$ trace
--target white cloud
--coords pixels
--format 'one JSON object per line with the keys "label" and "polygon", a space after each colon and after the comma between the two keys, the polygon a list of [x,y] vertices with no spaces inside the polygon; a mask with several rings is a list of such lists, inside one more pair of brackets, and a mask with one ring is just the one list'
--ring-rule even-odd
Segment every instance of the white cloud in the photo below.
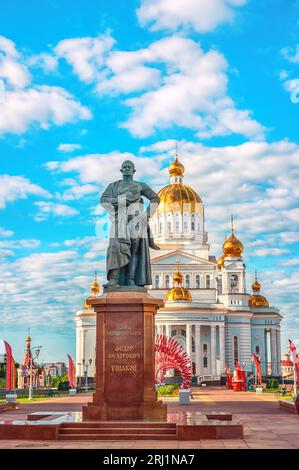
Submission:
{"label": "white cloud", "polygon": [[299,266],[299,258],[295,258],[291,259],[285,260],[280,264],[283,266]]}
{"label": "white cloud", "polygon": [[95,80],[95,77],[99,77],[99,70],[104,66],[107,54],[111,49],[115,42],[109,33],[94,38],[90,37],[66,39],[59,42],[55,49],[57,56],[61,58],[65,58],[72,66],[75,73],[79,76],[82,81],[91,82]]}
{"label": "white cloud", "polygon": [[29,72],[25,66],[19,62],[20,56],[18,52],[15,47],[15,44],[10,40],[0,35],[0,78],[4,79],[10,86],[18,88],[22,88],[28,85],[31,80],[31,76]]}
{"label": "white cloud", "polygon": [[80,181],[85,184],[96,183],[102,186],[111,182],[111,179],[120,179],[121,176],[120,169],[122,161],[127,160],[132,160],[138,170],[138,177],[155,179],[160,177],[159,173],[160,163],[148,157],[140,158],[137,157],[133,154],[127,152],[121,153],[116,151],[106,154],[89,154],[72,158],[66,161],[58,162],[59,161],[47,162],[46,167],[49,171],[68,173],[74,172],[79,175]]}
{"label": "white cloud", "polygon": [[[90,237],[84,244],[82,254],[75,242],[71,248],[60,251],[53,251],[33,253],[27,256],[10,261],[5,260],[0,263],[0,285],[1,299],[0,322],[8,327],[24,326],[24,318],[26,318],[26,327],[31,326],[46,327],[48,331],[54,329],[56,333],[66,328],[70,329],[74,327],[73,319],[76,311],[80,309],[84,300],[90,293],[90,289],[93,279],[94,271],[97,270],[100,284],[104,281],[103,263],[104,247],[99,248],[98,241],[95,237]],[[85,252],[96,249],[97,258],[91,258],[84,257]]]}
{"label": "white cloud", "polygon": [[75,200],[97,193],[99,190],[98,186],[89,184],[83,185],[75,184],[75,185],[68,189],[63,192],[62,199],[67,201],[68,200]]}
{"label": "white cloud", "polygon": [[16,49],[15,44],[7,38],[0,37],[0,79],[3,79],[5,86],[5,91],[4,98],[1,102],[0,125],[0,136],[7,133],[24,133],[32,126],[39,126],[45,130],[52,124],[59,125],[80,120],[86,120],[91,119],[92,115],[89,109],[85,107],[63,88],[43,85],[35,86],[31,84],[32,78],[28,70],[28,65]]}
{"label": "white cloud", "polygon": [[264,249],[259,249],[254,252],[253,255],[258,256],[264,257],[267,256],[280,256],[289,253],[289,251],[288,249],[280,248],[262,248]]}
{"label": "white cloud", "polygon": [[175,30],[181,27],[191,27],[196,31],[203,33],[210,32],[217,28],[220,24],[233,21],[235,14],[235,9],[246,4],[246,0],[184,0],[183,4],[181,0],[141,0],[141,4],[137,11],[138,18],[141,25],[149,25],[151,30]]}
{"label": "white cloud", "polygon": [[[130,95],[123,103],[131,110],[128,120],[121,124],[137,137],[147,137],[157,130],[178,126],[193,130],[201,139],[219,135],[239,134],[255,139],[263,138],[264,127],[252,118],[250,110],[238,110],[235,102],[229,97],[227,88],[228,82],[227,71],[228,65],[224,56],[215,50],[204,52],[197,42],[180,36],[173,36],[154,42],[147,48],[134,51],[114,51],[109,49],[114,45],[110,39],[106,61],[94,49],[94,41],[102,43],[99,38],[83,38],[76,40],[67,40],[68,48],[76,51],[75,57],[67,53],[63,55],[72,65],[81,80],[94,84],[95,90],[100,96],[125,94]],[[80,55],[76,47],[84,40],[84,54]],[[62,48],[58,44],[57,51]]]}
{"label": "white cloud", "polygon": [[62,204],[52,202],[40,201],[35,203],[38,208],[38,212],[34,217],[37,222],[47,220],[50,216],[59,217],[68,217],[76,215],[79,213],[75,208]]}
{"label": "white cloud", "polygon": [[30,126],[37,125],[46,130],[51,124],[60,125],[81,119],[86,120],[91,119],[91,114],[89,110],[74,99],[72,95],[62,88],[58,87],[38,86],[38,87],[17,91],[6,91],[6,101],[1,105],[0,124],[0,134],[11,133],[24,133]]}
{"label": "white cloud", "polygon": [[38,67],[42,69],[45,73],[53,72],[57,69],[58,65],[58,58],[53,55],[45,53],[39,53],[41,54],[34,55],[29,58],[27,62],[30,67]]}
{"label": "white cloud", "polygon": [[18,199],[25,199],[29,196],[33,195],[38,196],[42,196],[46,198],[50,198],[51,197],[50,193],[39,186],[35,184],[31,183],[31,181],[21,176],[0,175],[0,208],[4,208],[8,202],[12,202]]}
{"label": "white cloud", "polygon": [[11,230],[6,230],[0,227],[0,237],[7,238],[13,236],[14,232]]}
{"label": "white cloud", "polygon": [[61,144],[57,147],[57,151],[58,150],[65,153],[70,153],[76,150],[78,150],[82,148],[83,147],[79,144]]}

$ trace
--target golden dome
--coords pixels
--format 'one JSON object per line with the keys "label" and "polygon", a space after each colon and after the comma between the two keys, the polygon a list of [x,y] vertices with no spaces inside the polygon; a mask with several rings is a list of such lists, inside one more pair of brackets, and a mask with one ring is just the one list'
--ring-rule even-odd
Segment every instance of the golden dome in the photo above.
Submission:
{"label": "golden dome", "polygon": [[92,283],[91,292],[94,294],[98,294],[100,290],[100,287],[96,280],[95,280],[93,284]]}
{"label": "golden dome", "polygon": [[259,294],[255,294],[249,297],[249,299],[248,304],[249,302],[249,307],[254,308],[260,308],[264,307],[265,308],[269,307],[269,303],[267,299],[263,296]]}
{"label": "golden dome", "polygon": [[88,301],[88,300],[93,298],[93,296],[90,296],[86,298],[83,305],[83,310],[90,309],[92,309],[92,306],[86,302]]}
{"label": "golden dome", "polygon": [[243,246],[241,242],[235,237],[234,232],[233,222],[233,218],[232,216],[231,227],[231,233],[230,237],[226,240],[224,242],[222,246],[223,250],[223,253],[225,257],[241,257],[243,250]]}
{"label": "golden dome", "polygon": [[191,294],[188,289],[185,288],[181,286],[180,286],[170,289],[166,296],[166,301],[170,301],[175,302],[180,301],[191,302],[192,298]]}
{"label": "golden dome", "polygon": [[174,162],[170,164],[169,169],[168,168],[170,176],[183,176],[185,171],[184,165],[181,163],[179,161],[177,157],[177,155]]}
{"label": "golden dome", "polygon": [[269,303],[267,299],[262,295],[259,293],[261,288],[261,284],[257,281],[257,273],[256,275],[255,281],[252,285],[252,289],[254,293],[254,294],[250,296],[248,301],[249,307],[254,308],[263,308],[261,307],[267,308],[269,307]]}
{"label": "golden dome", "polygon": [[252,288],[253,292],[259,292],[261,288],[261,284],[256,280],[255,281],[252,285]]}
{"label": "golden dome", "polygon": [[225,260],[225,256],[223,254],[222,257],[221,255],[217,261],[217,266],[219,271],[221,271]]}
{"label": "golden dome", "polygon": [[85,299],[83,306],[83,307],[84,310],[89,309],[93,309],[91,308],[93,307],[86,302],[90,299],[92,299],[98,295],[100,291],[100,285],[98,284],[96,275],[95,273],[95,278],[93,283],[91,287],[91,291],[92,295],[91,295]]}
{"label": "golden dome", "polygon": [[175,287],[171,288],[166,295],[165,301],[169,301],[174,302],[180,301],[191,302],[192,298],[191,294],[188,289],[182,287],[183,276],[179,271],[179,265],[177,265],[177,270],[173,277],[173,282],[174,280]]}
{"label": "golden dome", "polygon": [[174,283],[176,283],[180,285],[182,283],[183,279],[183,275],[178,271],[174,274],[173,279]]}
{"label": "golden dome", "polygon": [[164,212],[172,212],[177,209],[181,212],[185,210],[188,212],[195,212],[198,207],[197,205],[202,203],[200,196],[193,190],[188,186],[182,183],[173,183],[164,187],[158,192],[160,199],[158,210],[160,213],[163,209]]}

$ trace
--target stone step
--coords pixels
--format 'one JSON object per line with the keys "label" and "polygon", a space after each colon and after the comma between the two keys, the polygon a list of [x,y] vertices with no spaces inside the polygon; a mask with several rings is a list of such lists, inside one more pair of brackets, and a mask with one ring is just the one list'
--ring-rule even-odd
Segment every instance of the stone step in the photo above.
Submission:
{"label": "stone step", "polygon": [[150,434],[154,436],[163,435],[165,434],[170,435],[176,435],[176,429],[162,428],[150,428],[144,429],[136,427],[137,428],[81,428],[72,427],[68,428],[61,428],[58,433],[62,435],[73,434],[93,434],[91,435],[98,434],[121,434],[125,435],[134,434]]}
{"label": "stone step", "polygon": [[99,422],[97,421],[93,422],[87,421],[89,422],[66,422],[61,424],[61,428],[81,428],[79,429],[88,428],[118,428],[118,429],[122,428],[126,429],[131,428],[140,428],[144,429],[151,428],[155,428],[159,429],[161,428],[176,429],[176,423],[152,422],[134,421],[136,422],[115,421],[111,422],[107,421],[103,422],[103,421]]}
{"label": "stone step", "polygon": [[81,441],[85,440],[92,441],[98,440],[109,441],[138,440],[175,440],[177,439],[176,435],[172,434],[159,434],[161,435],[153,434],[131,434],[127,435],[123,434],[98,434],[100,433],[94,434],[83,434],[78,433],[78,434],[58,434],[58,440],[71,441]]}

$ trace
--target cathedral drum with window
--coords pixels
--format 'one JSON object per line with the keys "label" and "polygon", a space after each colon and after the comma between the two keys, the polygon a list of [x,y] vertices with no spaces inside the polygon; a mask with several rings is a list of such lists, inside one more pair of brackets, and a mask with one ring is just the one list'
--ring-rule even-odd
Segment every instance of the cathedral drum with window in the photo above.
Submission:
{"label": "cathedral drum with window", "polygon": [[[175,338],[185,349],[191,359],[193,375],[208,380],[219,381],[221,376],[225,374],[226,363],[233,371],[236,359],[249,371],[253,369],[251,358],[252,352],[258,355],[261,361],[263,375],[280,376],[281,368],[280,323],[282,319],[278,309],[269,305],[268,300],[260,293],[261,285],[256,279],[252,286],[252,294],[247,293],[246,282],[246,268],[243,258],[243,245],[236,235],[232,220],[230,236],[223,243],[221,256],[217,260],[210,252],[210,246],[205,228],[205,214],[202,199],[196,191],[183,182],[185,169],[177,157],[169,166],[170,183],[159,191],[160,202],[156,212],[150,222],[155,241],[160,248],[159,253],[152,251],[151,265],[153,285],[149,287],[151,295],[165,300],[164,307],[159,310],[156,316],[156,333]],[[75,318],[77,342],[77,364],[82,364],[82,359],[92,354],[95,348],[95,314],[89,307],[78,311]],[[174,370],[167,375],[175,374]]]}

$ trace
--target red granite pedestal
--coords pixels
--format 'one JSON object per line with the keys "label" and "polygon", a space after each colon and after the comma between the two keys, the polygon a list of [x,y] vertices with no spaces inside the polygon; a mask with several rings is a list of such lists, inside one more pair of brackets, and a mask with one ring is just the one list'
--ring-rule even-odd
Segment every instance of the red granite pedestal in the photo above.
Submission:
{"label": "red granite pedestal", "polygon": [[167,410],[166,405],[157,400],[157,395],[154,384],[155,380],[154,347],[155,340],[154,321],[157,309],[163,305],[163,301],[152,297],[146,292],[115,291],[104,293],[101,297],[88,300],[96,312],[96,388],[92,402],[83,407],[83,420],[166,420]]}

